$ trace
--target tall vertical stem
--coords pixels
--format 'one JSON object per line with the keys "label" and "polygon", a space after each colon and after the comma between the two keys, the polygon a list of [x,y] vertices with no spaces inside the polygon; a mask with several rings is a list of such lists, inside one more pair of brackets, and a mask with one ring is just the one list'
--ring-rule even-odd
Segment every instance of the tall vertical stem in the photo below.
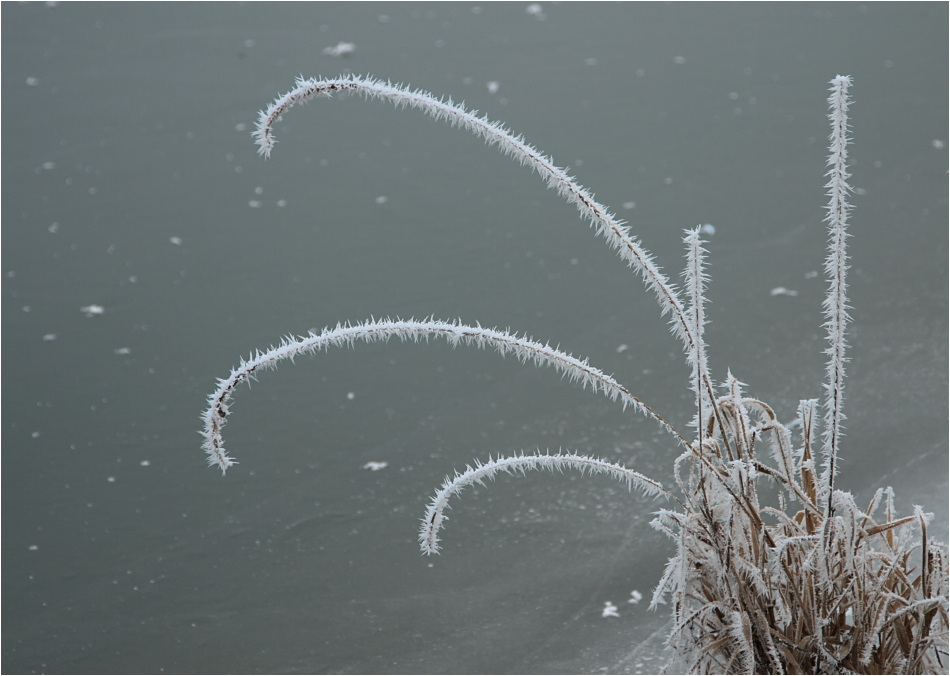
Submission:
{"label": "tall vertical stem", "polygon": [[831,513],[832,495],[843,420],[842,408],[844,387],[845,341],[845,327],[848,321],[846,286],[847,257],[846,252],[846,225],[850,207],[847,201],[847,194],[851,189],[847,182],[849,175],[847,168],[848,118],[850,76],[837,76],[831,83],[831,94],[828,99],[830,110],[829,117],[832,127],[830,138],[828,165],[828,214],[825,219],[829,226],[829,252],[824,266],[830,285],[823,306],[829,345],[825,352],[828,356],[823,442],[824,466],[822,481],[827,511]]}

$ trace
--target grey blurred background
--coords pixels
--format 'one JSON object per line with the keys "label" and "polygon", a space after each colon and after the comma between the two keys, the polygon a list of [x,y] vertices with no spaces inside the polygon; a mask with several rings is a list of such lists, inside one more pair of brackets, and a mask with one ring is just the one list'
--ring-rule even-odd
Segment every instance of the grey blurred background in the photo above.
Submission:
{"label": "grey blurred background", "polygon": [[[661,659],[666,611],[645,608],[673,545],[647,525],[661,502],[650,502],[605,478],[540,475],[505,477],[454,502],[440,558],[420,557],[415,532],[427,500],[446,474],[499,453],[563,448],[603,456],[670,483],[674,448],[655,425],[547,372],[482,351],[430,345],[363,345],[287,364],[237,393],[225,438],[239,464],[224,477],[206,465],[197,430],[206,397],[242,355],[307,329],[383,316],[456,318],[526,333],[589,359],[682,429],[692,414],[681,350],[639,280],[539,178],[469,135],[415,113],[356,99],[316,101],[285,116],[271,160],[257,158],[249,135],[258,111],[302,75],[373,74],[457,99],[522,133],[625,219],[671,277],[683,267],[682,229],[709,223],[709,362],[717,380],[731,371],[789,422],[800,399],[822,396],[824,212],[827,83],[837,74],[853,75],[851,346],[841,479],[864,503],[879,485],[895,486],[901,511],[919,503],[936,513],[932,530],[947,538],[947,17],[946,3],[794,4],[13,4],[2,5],[3,672],[652,672]],[[602,617],[608,601],[620,617]]]}

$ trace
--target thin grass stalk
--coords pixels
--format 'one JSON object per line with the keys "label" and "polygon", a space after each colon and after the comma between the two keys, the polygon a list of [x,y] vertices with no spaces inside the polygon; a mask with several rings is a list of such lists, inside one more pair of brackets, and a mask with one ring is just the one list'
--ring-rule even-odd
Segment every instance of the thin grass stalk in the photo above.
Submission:
{"label": "thin grass stalk", "polygon": [[712,405],[703,383],[708,377],[708,370],[704,334],[705,319],[704,310],[704,290],[708,277],[704,270],[704,250],[699,235],[700,227],[688,231],[683,241],[687,246],[687,263],[683,273],[687,295],[689,302],[686,315],[694,340],[686,358],[692,369],[691,380],[697,414],[694,422],[697,432],[697,443],[702,441],[705,414],[712,414]]}
{"label": "thin grass stalk", "polygon": [[287,336],[275,347],[263,352],[259,351],[232,371],[228,378],[220,380],[217,390],[208,397],[209,406],[201,417],[204,422],[202,433],[205,439],[203,447],[209,457],[209,464],[218,466],[224,472],[236,462],[225,451],[222,430],[227,421],[230,401],[237,387],[255,376],[260,370],[276,368],[278,362],[304,354],[312,354],[330,347],[353,346],[357,340],[368,342],[387,341],[391,338],[417,342],[431,338],[444,338],[452,345],[474,345],[480,348],[493,347],[500,355],[513,354],[523,362],[530,360],[540,366],[550,366],[571,380],[578,381],[585,387],[590,386],[593,392],[599,391],[612,400],[620,400],[624,408],[629,406],[655,420],[685,447],[689,447],[688,442],[653,410],[610,376],[567,353],[527,337],[493,329],[434,320],[380,319],[354,325],[338,325],[333,329],[326,328],[319,335],[312,332],[303,337]]}
{"label": "thin grass stalk", "polygon": [[829,199],[828,214],[825,219],[829,227],[829,254],[824,264],[829,286],[824,306],[829,347],[825,350],[828,356],[825,410],[823,489],[829,516],[832,512],[831,495],[837,470],[836,464],[842,431],[846,341],[845,328],[849,320],[848,315],[846,273],[847,269],[846,228],[850,207],[846,198],[851,189],[848,183],[849,174],[847,164],[849,89],[851,78],[838,75],[831,83],[831,94],[828,101],[831,110],[829,116],[832,127],[829,150],[828,193]]}
{"label": "thin grass stalk", "polygon": [[454,126],[471,132],[490,145],[496,145],[503,154],[510,156],[537,172],[547,184],[570,203],[574,204],[583,218],[588,220],[629,265],[640,274],[648,288],[655,294],[664,315],[672,313],[672,330],[688,351],[692,341],[684,310],[678,294],[654,262],[653,257],[629,233],[629,228],[553,160],[499,123],[455,103],[450,98],[443,101],[422,90],[413,90],[368,76],[349,75],[331,79],[297,78],[294,89],[279,97],[265,110],[260,112],[257,126],[252,134],[262,155],[268,158],[276,142],[273,129],[275,123],[294,105],[319,97],[330,97],[334,95],[358,94],[368,99],[390,100],[397,108],[408,107],[420,110],[438,121],[443,120]]}
{"label": "thin grass stalk", "polygon": [[686,316],[693,342],[687,348],[687,360],[693,370],[692,383],[697,409],[695,424],[698,444],[703,442],[703,429],[707,411],[721,431],[722,440],[730,460],[735,460],[728,441],[728,433],[718,408],[712,404],[716,399],[711,385],[712,381],[709,375],[704,336],[705,316],[704,307],[705,301],[704,290],[708,277],[705,271],[703,242],[699,236],[701,225],[688,231],[684,241],[687,245],[687,264],[683,274],[690,303]]}
{"label": "thin grass stalk", "polygon": [[[798,414],[802,424],[802,456],[800,464],[800,476],[802,485],[811,503],[817,507],[819,503],[819,488],[816,476],[814,457],[812,446],[815,423],[817,399],[800,400]],[[809,534],[815,533],[815,521],[806,515],[807,523],[806,527]]]}
{"label": "thin grass stalk", "polygon": [[537,453],[538,454],[502,457],[467,467],[465,471],[445,480],[443,485],[430,502],[422,522],[419,538],[421,550],[426,554],[437,554],[440,548],[438,535],[445,517],[444,512],[451,497],[458,494],[466,487],[475,484],[484,485],[484,481],[493,479],[496,473],[500,471],[510,474],[518,473],[524,474],[529,470],[561,471],[571,469],[590,474],[605,473],[626,484],[629,490],[635,487],[649,497],[662,495],[681,503],[675,496],[659,483],[626,467],[597,458],[571,453],[558,453],[554,455]]}

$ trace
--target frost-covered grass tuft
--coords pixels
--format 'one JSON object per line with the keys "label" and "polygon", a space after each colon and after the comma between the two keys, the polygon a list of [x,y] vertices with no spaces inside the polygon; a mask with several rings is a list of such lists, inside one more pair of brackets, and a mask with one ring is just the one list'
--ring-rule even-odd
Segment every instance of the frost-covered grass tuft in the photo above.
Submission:
{"label": "frost-covered grass tuft", "polygon": [[[622,465],[571,452],[520,454],[492,459],[447,478],[429,504],[418,536],[423,553],[436,554],[450,498],[474,483],[482,484],[500,471],[515,475],[541,469],[610,475],[649,496],[665,496],[679,507],[659,510],[651,526],[672,538],[675,550],[653,594],[651,607],[670,604],[673,619],[667,641],[678,663],[697,673],[928,673],[946,670],[948,627],[948,549],[926,535],[930,516],[919,507],[905,517],[894,513],[892,488],[879,488],[866,509],[834,484],[842,435],[847,309],[848,132],[849,77],[831,80],[828,191],[829,252],[825,264],[829,288],[823,307],[828,343],[820,471],[816,464],[818,398],[803,399],[798,408],[799,444],[766,403],[742,394],[742,384],[730,373],[718,389],[709,374],[704,339],[705,254],[700,227],[686,232],[685,302],[625,225],[553,161],[502,126],[449,101],[369,77],[349,76],[331,79],[298,79],[295,88],[262,110],[254,137],[265,157],[275,148],[274,125],[290,107],[313,98],[352,93],[419,110],[471,132],[533,170],[578,210],[653,292],[685,352],[696,409],[691,442],[614,378],[568,353],[517,334],[454,322],[387,319],[338,326],[301,337],[285,336],[278,346],[252,354],[219,383],[202,418],[205,452],[222,473],[235,463],[226,453],[222,434],[235,388],[282,360],[360,341],[445,339],[452,345],[472,345],[554,368],[564,376],[652,418],[673,436],[675,487],[667,487]],[[771,497],[778,488],[778,507],[759,502],[763,481]]]}

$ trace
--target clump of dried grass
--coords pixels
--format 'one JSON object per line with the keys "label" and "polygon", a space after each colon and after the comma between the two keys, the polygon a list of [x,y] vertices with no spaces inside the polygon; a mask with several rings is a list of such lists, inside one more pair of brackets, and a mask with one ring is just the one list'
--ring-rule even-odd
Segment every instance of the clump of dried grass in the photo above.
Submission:
{"label": "clump of dried grass", "polygon": [[[931,673],[947,668],[940,656],[947,642],[947,550],[926,536],[928,516],[917,507],[913,516],[895,517],[892,488],[879,489],[866,509],[859,508],[850,494],[834,490],[829,505],[823,502],[813,460],[814,400],[801,403],[802,446],[792,449],[790,432],[764,403],[741,396],[738,383],[730,377],[727,394],[715,403],[728,438],[706,437],[701,449],[680,456],[678,466],[689,463],[688,474],[679,481],[685,506],[681,512],[662,511],[653,524],[676,541],[677,550],[655,592],[654,605],[672,596],[673,627],[667,641],[692,673]],[[756,439],[767,436],[774,462],[768,465],[756,456]],[[765,498],[777,487],[777,508],[760,503],[760,484],[766,481]]]}
{"label": "clump of dried grass", "polygon": [[[930,673],[942,665],[940,655],[947,643],[947,549],[926,537],[928,516],[917,506],[912,516],[895,518],[892,488],[878,489],[868,507],[862,512],[851,494],[835,489],[836,464],[842,429],[847,313],[846,274],[849,176],[847,168],[849,77],[834,78],[829,99],[831,127],[828,184],[829,253],[824,266],[830,284],[824,305],[828,357],[821,474],[816,467],[816,450],[813,446],[817,400],[800,402],[801,447],[793,448],[791,434],[765,403],[741,395],[741,384],[729,373],[723,396],[714,399],[703,386],[706,359],[703,341],[703,253],[697,232],[689,234],[685,276],[690,305],[687,315],[694,340],[688,351],[697,406],[697,439],[677,461],[675,475],[682,494],[682,512],[663,511],[652,524],[675,539],[678,548],[653,596],[653,606],[672,595],[674,624],[667,642],[694,673]],[[775,491],[777,506],[762,505],[758,485],[765,479]],[[773,462],[767,464],[757,457],[757,441],[765,436]],[[680,464],[689,461],[687,478],[681,477]]]}

